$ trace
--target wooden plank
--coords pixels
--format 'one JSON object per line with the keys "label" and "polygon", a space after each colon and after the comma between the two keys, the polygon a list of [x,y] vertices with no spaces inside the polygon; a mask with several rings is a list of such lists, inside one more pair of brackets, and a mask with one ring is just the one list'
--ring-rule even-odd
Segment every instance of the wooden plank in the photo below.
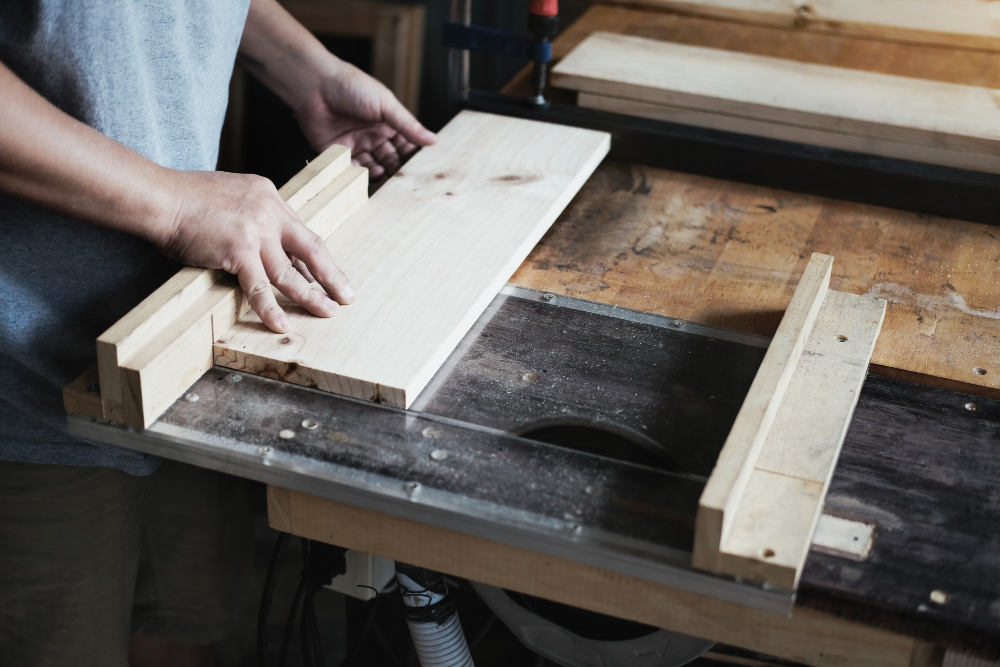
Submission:
{"label": "wooden plank", "polygon": [[607,33],[593,33],[553,69],[553,85],[586,92],[752,119],[943,149],[997,156],[1000,152],[1000,91],[819,65]]}
{"label": "wooden plank", "polygon": [[[774,419],[767,425],[757,457],[745,457],[741,471],[746,480],[742,488],[732,484],[723,513],[721,540],[712,544],[696,531],[696,542],[702,550],[693,561],[694,566],[790,589],[798,585],[839,453],[866,375],[869,361],[884,317],[886,304],[883,300],[863,298],[852,294],[828,291],[812,328],[802,334],[806,344],[780,397],[773,397]],[[719,496],[708,493],[709,486],[716,490],[728,480],[713,473],[699,506],[699,531],[704,510],[715,522]],[[745,407],[759,405],[756,380],[744,405],[720,457],[722,462],[735,438]],[[767,356],[760,370],[767,370]]]}
{"label": "wooden plank", "polygon": [[[97,338],[97,354],[103,400],[108,418],[123,423],[137,423],[134,415],[126,415],[124,407],[125,399],[120,369],[130,360],[146,348],[175,318],[179,317],[226,275],[223,271],[185,267]],[[342,146],[333,145],[280,189],[279,193],[297,211],[350,166],[350,151]]]}
{"label": "wooden plank", "polygon": [[699,502],[692,564],[696,567],[712,571],[718,570],[720,545],[725,541],[760,452],[826,294],[833,265],[833,257],[814,253],[803,275],[732,427]]}
{"label": "wooden plank", "polygon": [[608,152],[610,140],[606,133],[464,111],[443,129],[436,145],[422,150],[376,194],[370,203],[326,239],[357,291],[357,301],[332,319],[319,320],[292,309],[293,334],[275,335],[263,329],[258,318],[250,312],[216,344],[216,364],[359,398],[381,401],[401,407],[408,406],[509,277]]}
{"label": "wooden plank", "polygon": [[909,637],[869,627],[809,609],[797,608],[789,618],[553,557],[296,492],[287,491],[287,514],[270,519],[276,528],[289,527],[294,534],[391,559],[397,559],[450,574],[603,613],[741,647],[817,667],[909,667],[939,665],[941,660],[923,660],[922,642]]}
{"label": "wooden plank", "polygon": [[840,132],[758,120],[744,117],[639,101],[582,92],[577,96],[577,104],[581,107],[713,129],[882,156],[1000,174],[1000,157],[976,153],[956,151],[856,135]]}
{"label": "wooden plank", "polygon": [[804,31],[850,35],[974,49],[1000,50],[1000,20],[994,4],[988,0],[861,0],[599,0],[608,4],[627,5],[672,11],[690,15],[723,19]]}

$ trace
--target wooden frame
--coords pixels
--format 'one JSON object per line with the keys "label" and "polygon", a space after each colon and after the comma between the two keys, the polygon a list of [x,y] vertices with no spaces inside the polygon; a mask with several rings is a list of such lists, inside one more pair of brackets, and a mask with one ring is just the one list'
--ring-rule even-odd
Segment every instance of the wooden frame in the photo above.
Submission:
{"label": "wooden frame", "polygon": [[686,634],[714,640],[816,667],[934,667],[941,664],[939,652],[931,645],[911,637],[870,627],[807,608],[797,608],[791,618],[669,587],[558,558],[277,487],[268,486],[268,517],[272,528],[319,541],[417,565],[450,574]]}
{"label": "wooden frame", "polygon": [[604,4],[623,5],[653,9],[660,9],[690,15],[793,29],[908,42],[996,51],[1000,50],[1000,29],[994,4],[988,0],[882,0],[876,3],[869,0],[598,0]]}
{"label": "wooden frame", "polygon": [[[234,278],[221,271],[185,267],[97,339],[97,370],[90,369],[63,391],[64,405],[67,410],[142,428],[150,424],[213,364],[213,345],[216,338],[233,326],[250,308]],[[350,152],[345,147],[336,145],[329,148],[280,189],[279,193],[313,231],[325,238],[367,200],[368,170],[350,165]],[[95,376],[99,377],[99,390],[91,391]]]}

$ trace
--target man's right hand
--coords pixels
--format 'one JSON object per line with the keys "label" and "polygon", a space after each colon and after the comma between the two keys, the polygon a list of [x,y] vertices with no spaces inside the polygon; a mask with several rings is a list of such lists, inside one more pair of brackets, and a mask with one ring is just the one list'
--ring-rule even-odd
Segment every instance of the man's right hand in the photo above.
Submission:
{"label": "man's right hand", "polygon": [[175,195],[171,222],[149,238],[163,251],[187,265],[219,269],[235,274],[252,307],[266,326],[279,333],[290,331],[291,322],[274,297],[271,286],[313,314],[322,317],[332,317],[340,306],[353,302],[354,291],[346,275],[340,270],[321,238],[304,225],[268,179],[257,176],[219,172],[193,172],[171,171],[171,189]]}

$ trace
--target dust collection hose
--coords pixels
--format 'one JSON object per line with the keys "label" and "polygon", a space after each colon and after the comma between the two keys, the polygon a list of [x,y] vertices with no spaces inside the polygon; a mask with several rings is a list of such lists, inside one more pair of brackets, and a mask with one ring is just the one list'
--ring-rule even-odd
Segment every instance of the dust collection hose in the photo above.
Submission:
{"label": "dust collection hose", "polygon": [[421,667],[475,667],[462,629],[453,595],[449,594],[448,588],[443,576],[437,572],[397,562],[396,567],[396,577],[404,606],[404,612],[411,636]]}

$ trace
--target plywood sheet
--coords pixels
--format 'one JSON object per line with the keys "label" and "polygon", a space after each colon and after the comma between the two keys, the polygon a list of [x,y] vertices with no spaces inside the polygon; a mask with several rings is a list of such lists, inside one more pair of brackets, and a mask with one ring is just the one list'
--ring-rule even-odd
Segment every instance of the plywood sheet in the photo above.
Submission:
{"label": "plywood sheet", "polygon": [[990,89],[820,65],[615,34],[595,32],[553,68],[554,85],[590,93],[750,119],[947,150],[995,156],[1000,153],[1000,91]]}
{"label": "plywood sheet", "polygon": [[611,139],[604,133],[473,112],[462,112],[440,133],[438,144],[421,151],[356,214],[328,237],[327,244],[357,290],[357,301],[332,319],[316,318],[284,302],[294,326],[291,334],[273,334],[251,312],[215,343],[215,363],[348,396],[408,406],[502,286],[606,155]]}

